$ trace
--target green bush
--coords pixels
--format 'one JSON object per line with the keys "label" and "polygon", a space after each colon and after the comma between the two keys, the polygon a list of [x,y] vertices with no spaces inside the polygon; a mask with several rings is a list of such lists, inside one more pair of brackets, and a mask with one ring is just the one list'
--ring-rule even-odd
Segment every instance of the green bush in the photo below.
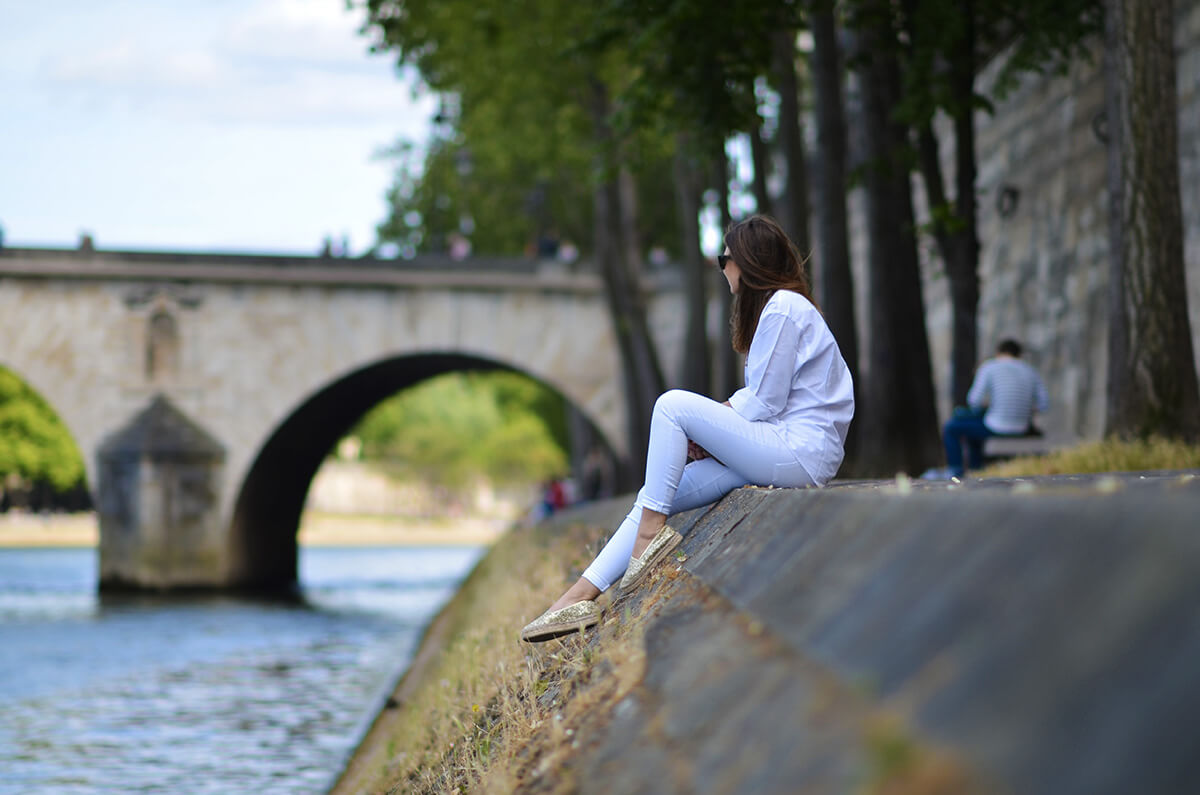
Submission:
{"label": "green bush", "polygon": [[82,457],[70,433],[54,411],[35,391],[8,369],[0,367],[0,484],[13,475],[27,483],[45,482],[61,493],[81,484],[85,476]]}
{"label": "green bush", "polygon": [[370,411],[349,434],[361,439],[363,459],[383,464],[397,475],[451,488],[460,488],[481,477],[498,484],[529,483],[564,474],[567,468],[564,403],[557,394],[529,378],[510,372],[482,372],[478,373],[451,373],[432,378],[393,396]]}

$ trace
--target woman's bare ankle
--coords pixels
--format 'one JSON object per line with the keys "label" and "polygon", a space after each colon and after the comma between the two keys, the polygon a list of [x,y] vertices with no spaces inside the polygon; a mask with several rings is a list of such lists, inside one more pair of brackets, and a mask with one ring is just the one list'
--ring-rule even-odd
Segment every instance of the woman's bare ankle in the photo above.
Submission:
{"label": "woman's bare ankle", "polygon": [[638,533],[630,559],[637,559],[645,549],[653,540],[666,524],[666,515],[661,513],[643,509],[643,514],[638,529]]}
{"label": "woman's bare ankle", "polygon": [[595,600],[601,593],[600,589],[586,579],[582,577],[550,606],[549,611],[557,610],[580,601]]}

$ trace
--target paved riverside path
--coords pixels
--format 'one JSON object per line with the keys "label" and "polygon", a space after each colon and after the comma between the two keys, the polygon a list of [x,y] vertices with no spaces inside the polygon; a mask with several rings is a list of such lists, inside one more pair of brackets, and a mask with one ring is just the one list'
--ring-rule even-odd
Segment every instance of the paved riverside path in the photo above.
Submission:
{"label": "paved riverside path", "polygon": [[1200,784],[1200,472],[1173,472],[970,481],[962,485],[880,481],[838,484],[822,490],[739,489],[716,505],[671,519],[685,534],[679,560],[667,562],[630,594],[617,597],[608,611],[637,617],[641,600],[656,603],[644,616],[645,672],[642,682],[618,703],[597,710],[574,736],[585,739],[565,765],[583,793],[1000,792],[1061,795],[1195,792]]}

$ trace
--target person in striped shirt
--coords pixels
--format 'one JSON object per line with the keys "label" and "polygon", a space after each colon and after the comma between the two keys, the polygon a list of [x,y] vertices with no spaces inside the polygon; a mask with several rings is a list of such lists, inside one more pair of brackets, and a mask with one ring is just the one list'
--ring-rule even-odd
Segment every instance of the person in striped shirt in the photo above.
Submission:
{"label": "person in striped shirt", "polygon": [[1022,351],[1020,344],[1013,339],[1004,339],[998,346],[996,356],[980,365],[967,396],[968,410],[957,409],[942,430],[949,474],[960,479],[965,475],[963,460],[963,444],[967,446],[967,464],[970,469],[982,468],[984,441],[991,436],[1020,436],[1030,433],[1035,412],[1045,412],[1048,408],[1048,395],[1041,377],[1033,367],[1020,359]]}

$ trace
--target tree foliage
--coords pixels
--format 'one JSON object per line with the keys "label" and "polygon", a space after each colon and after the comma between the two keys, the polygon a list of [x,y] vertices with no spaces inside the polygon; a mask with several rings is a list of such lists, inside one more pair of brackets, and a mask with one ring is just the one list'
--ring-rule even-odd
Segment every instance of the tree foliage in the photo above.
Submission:
{"label": "tree foliage", "polygon": [[618,41],[635,67],[634,78],[623,83],[617,96],[618,126],[629,131],[653,125],[690,132],[695,137],[699,153],[705,153],[736,131],[751,130],[759,120],[755,82],[770,69],[770,33],[781,28],[796,30],[800,24],[794,3],[777,0],[750,0],[734,3],[705,0],[668,0],[651,4],[641,0],[604,0],[596,4],[600,12],[593,40],[609,45]]}
{"label": "tree foliage", "polygon": [[[953,116],[965,111],[992,110],[992,101],[1006,97],[1026,74],[1064,73],[1072,62],[1090,57],[1090,45],[1101,28],[1102,4],[1100,0],[906,0],[902,3],[886,5],[896,37],[893,45],[902,61],[903,92],[899,110],[904,121],[916,126],[932,118],[938,110]],[[975,90],[965,95],[955,89],[956,73],[965,65],[971,77],[994,59],[1001,61],[994,81],[988,85],[972,83]],[[964,61],[962,49],[969,46],[968,60]],[[876,20],[882,6],[874,3]],[[855,0],[862,6],[870,0]]]}
{"label": "tree foliage", "polygon": [[382,463],[399,475],[450,488],[465,487],[480,478],[503,484],[534,482],[566,473],[566,430],[563,398],[525,376],[509,372],[451,373],[433,378],[404,391],[373,408],[349,434],[362,440],[364,459]]}
{"label": "tree foliage", "polygon": [[[380,240],[398,242],[409,252],[442,250],[447,236],[455,231],[470,239],[475,253],[520,254],[543,233],[572,242],[586,253],[593,246],[592,205],[594,184],[609,175],[596,172],[596,144],[588,94],[593,79],[616,85],[629,74],[619,55],[582,46],[596,24],[596,10],[589,4],[563,4],[554,8],[538,1],[458,0],[370,0],[366,29],[374,38],[374,48],[395,51],[400,62],[417,67],[424,81],[444,98],[427,151],[402,142],[393,151],[399,162],[391,194],[392,216],[379,227]],[[632,166],[640,196],[639,237],[648,245],[677,251],[669,174],[673,143],[659,132],[644,130],[620,140],[621,158]]]}
{"label": "tree foliage", "polygon": [[0,484],[9,476],[16,476],[26,483],[46,482],[59,491],[65,491],[81,484],[84,478],[83,460],[71,434],[50,406],[31,387],[9,370],[0,367]]}

